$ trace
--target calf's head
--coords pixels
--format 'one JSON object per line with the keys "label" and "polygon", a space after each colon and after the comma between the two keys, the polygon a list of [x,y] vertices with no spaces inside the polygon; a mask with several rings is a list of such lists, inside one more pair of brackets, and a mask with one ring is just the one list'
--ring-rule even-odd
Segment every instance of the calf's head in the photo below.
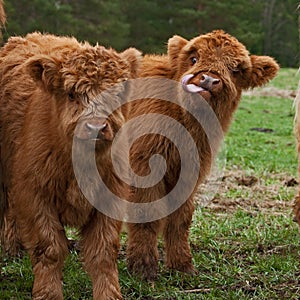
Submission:
{"label": "calf's head", "polygon": [[221,30],[217,30],[207,34],[199,36],[189,41],[179,36],[173,36],[168,43],[168,54],[170,61],[170,65],[174,74],[174,79],[182,82],[182,85],[185,90],[192,93],[198,93],[216,110],[224,108],[232,112],[236,107],[240,99],[242,90],[263,85],[275,76],[279,68],[278,64],[270,56],[262,56],[250,55],[245,46],[233,37]]}
{"label": "calf's head", "polygon": [[[56,54],[42,55],[37,55],[29,59],[27,63],[27,69],[35,82],[40,85],[40,100],[47,103],[52,119],[52,126],[56,126],[61,138],[72,141],[74,135],[79,140],[83,141],[96,140],[98,144],[106,144],[113,140],[115,134],[125,121],[125,117],[121,107],[121,96],[125,88],[125,84],[118,84],[136,75],[137,69],[141,54],[140,52],[133,48],[128,49],[120,54],[111,49],[107,49],[101,46],[93,47],[87,44],[83,44],[75,50],[66,51],[60,56]],[[118,108],[113,111],[113,107]],[[111,88],[117,84],[117,87]]]}

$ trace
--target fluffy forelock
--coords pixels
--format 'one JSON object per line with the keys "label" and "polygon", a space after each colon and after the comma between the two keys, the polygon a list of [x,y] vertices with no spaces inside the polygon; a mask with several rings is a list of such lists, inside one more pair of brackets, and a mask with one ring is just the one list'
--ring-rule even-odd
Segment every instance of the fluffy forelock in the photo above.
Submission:
{"label": "fluffy forelock", "polygon": [[61,74],[64,80],[64,87],[66,90],[71,89],[78,93],[85,94],[94,94],[103,91],[117,83],[126,80],[130,76],[130,72],[128,62],[120,57],[118,53],[112,49],[107,49],[101,46],[97,46],[93,47],[86,44],[72,53],[67,53],[63,59],[61,71]]}

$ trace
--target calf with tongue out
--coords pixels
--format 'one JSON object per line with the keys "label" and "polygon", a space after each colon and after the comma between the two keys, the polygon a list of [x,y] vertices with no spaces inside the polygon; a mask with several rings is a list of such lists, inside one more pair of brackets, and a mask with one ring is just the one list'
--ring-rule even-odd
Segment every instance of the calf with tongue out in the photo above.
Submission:
{"label": "calf with tongue out", "polygon": [[[194,209],[193,197],[199,185],[209,173],[213,160],[209,140],[203,128],[190,112],[186,111],[185,99],[184,95],[198,95],[201,100],[192,103],[193,111],[198,112],[203,112],[203,105],[209,105],[214,114],[219,125],[224,133],[228,130],[233,114],[241,99],[242,90],[256,87],[265,84],[275,76],[279,68],[274,59],[268,56],[262,56],[250,55],[246,48],[235,38],[221,30],[217,30],[206,34],[198,36],[191,40],[187,40],[179,36],[174,36],[168,40],[168,53],[164,55],[146,55],[143,60],[140,76],[174,80],[181,84],[179,94],[183,94],[182,103],[177,104],[159,99],[150,98],[132,102],[129,114],[129,119],[150,114],[159,114],[175,120],[187,130],[195,142],[200,165],[200,170],[196,177],[196,185],[182,205],[166,217],[143,223],[128,223],[128,238],[127,257],[128,267],[131,272],[136,273],[147,279],[155,278],[158,268],[158,256],[157,242],[159,234],[163,236],[165,255],[165,263],[168,268],[190,273],[195,272],[192,262],[192,257],[188,240],[190,226]],[[165,159],[166,167],[164,176],[158,183],[151,187],[143,188],[134,186],[131,201],[137,203],[153,202],[164,197],[168,198],[167,206],[177,202],[181,195],[175,195],[170,192],[176,186],[182,169],[181,160],[178,149],[167,136],[176,133],[176,129],[167,122],[146,122],[138,126],[145,126],[150,134],[142,136],[131,146],[130,161],[133,171],[140,176],[148,176],[151,171],[150,163],[153,155],[159,154]],[[187,176],[183,178],[182,189],[184,189],[184,183],[188,184],[191,178]],[[164,85],[166,81],[162,80],[157,89],[169,89]],[[221,137],[217,135],[213,143],[219,146]],[[185,151],[190,152],[192,147],[188,144],[184,144]],[[155,134],[158,127],[164,134]],[[190,161],[189,166],[192,171],[194,162]],[[208,116],[203,115],[204,120]]]}

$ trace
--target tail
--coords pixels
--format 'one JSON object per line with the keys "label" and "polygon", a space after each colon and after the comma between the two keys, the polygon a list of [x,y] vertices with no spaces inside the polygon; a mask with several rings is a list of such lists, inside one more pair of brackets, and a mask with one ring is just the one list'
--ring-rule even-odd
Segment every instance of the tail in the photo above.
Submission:
{"label": "tail", "polygon": [[[4,26],[6,21],[6,15],[5,13],[3,0],[0,0],[0,28],[1,30]],[[0,41],[2,41],[2,32],[0,32]]]}
{"label": "tail", "polygon": [[[4,245],[4,221],[5,215],[7,208],[7,203],[3,186],[2,166],[0,161],[0,245]],[[5,26],[4,25],[6,21],[6,17],[4,9],[4,5],[3,0],[0,0],[0,29]],[[2,33],[0,30],[0,41],[2,41]],[[1,152],[1,148],[0,150]]]}
{"label": "tail", "polygon": [[[2,164],[0,160],[0,245],[3,246],[4,244],[4,238],[5,224],[4,226],[5,220],[5,216],[7,212],[7,201],[4,188],[2,172]],[[1,148],[0,150],[1,152]]]}
{"label": "tail", "polygon": [[6,15],[5,13],[3,0],[0,0],[0,23],[1,27],[3,27],[6,21]]}
{"label": "tail", "polygon": [[[9,218],[9,206],[7,196],[7,191],[5,183],[5,180],[3,176],[3,169],[2,162],[1,147],[0,150],[0,158],[1,156],[0,163],[0,247],[0,253],[3,255],[7,253],[7,254],[12,255],[10,254],[15,255],[16,250],[12,250],[17,247],[16,246],[15,237],[12,236],[15,236],[16,231],[14,227],[15,227],[14,222],[12,218]],[[9,225],[10,229],[8,231],[8,227]],[[9,237],[10,241],[8,240],[8,236],[11,236]]]}
{"label": "tail", "polygon": [[[296,139],[296,151],[298,155],[298,179],[300,179],[300,81],[299,83],[296,97],[294,101],[295,111],[295,120],[294,131]],[[294,205],[294,221],[296,221],[299,225],[300,227],[300,185],[297,190]]]}
{"label": "tail", "polygon": [[[15,221],[10,215],[9,210],[9,206],[5,181],[3,174],[1,143],[0,144],[0,254],[4,254],[6,253],[13,256],[17,255],[20,251],[20,245],[17,239],[17,233]],[[3,0],[0,0],[0,44],[2,41],[2,34],[1,29],[5,27],[6,17]],[[0,129],[1,132],[1,126]]]}
{"label": "tail", "polygon": [[[22,252],[23,248],[18,233],[16,221],[9,208],[8,195],[4,177],[3,178],[3,174],[2,157],[0,160],[0,258],[6,255],[11,257],[22,256]],[[1,156],[1,147],[0,149],[0,158]]]}

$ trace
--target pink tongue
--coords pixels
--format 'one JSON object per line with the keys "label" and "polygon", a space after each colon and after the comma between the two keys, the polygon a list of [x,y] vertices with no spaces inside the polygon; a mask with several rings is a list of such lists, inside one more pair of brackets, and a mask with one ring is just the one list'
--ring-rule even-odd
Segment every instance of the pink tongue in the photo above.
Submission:
{"label": "pink tongue", "polygon": [[194,84],[187,84],[187,82],[195,75],[191,74],[188,74],[182,77],[181,83],[183,88],[186,92],[195,93],[200,92],[206,90]]}

